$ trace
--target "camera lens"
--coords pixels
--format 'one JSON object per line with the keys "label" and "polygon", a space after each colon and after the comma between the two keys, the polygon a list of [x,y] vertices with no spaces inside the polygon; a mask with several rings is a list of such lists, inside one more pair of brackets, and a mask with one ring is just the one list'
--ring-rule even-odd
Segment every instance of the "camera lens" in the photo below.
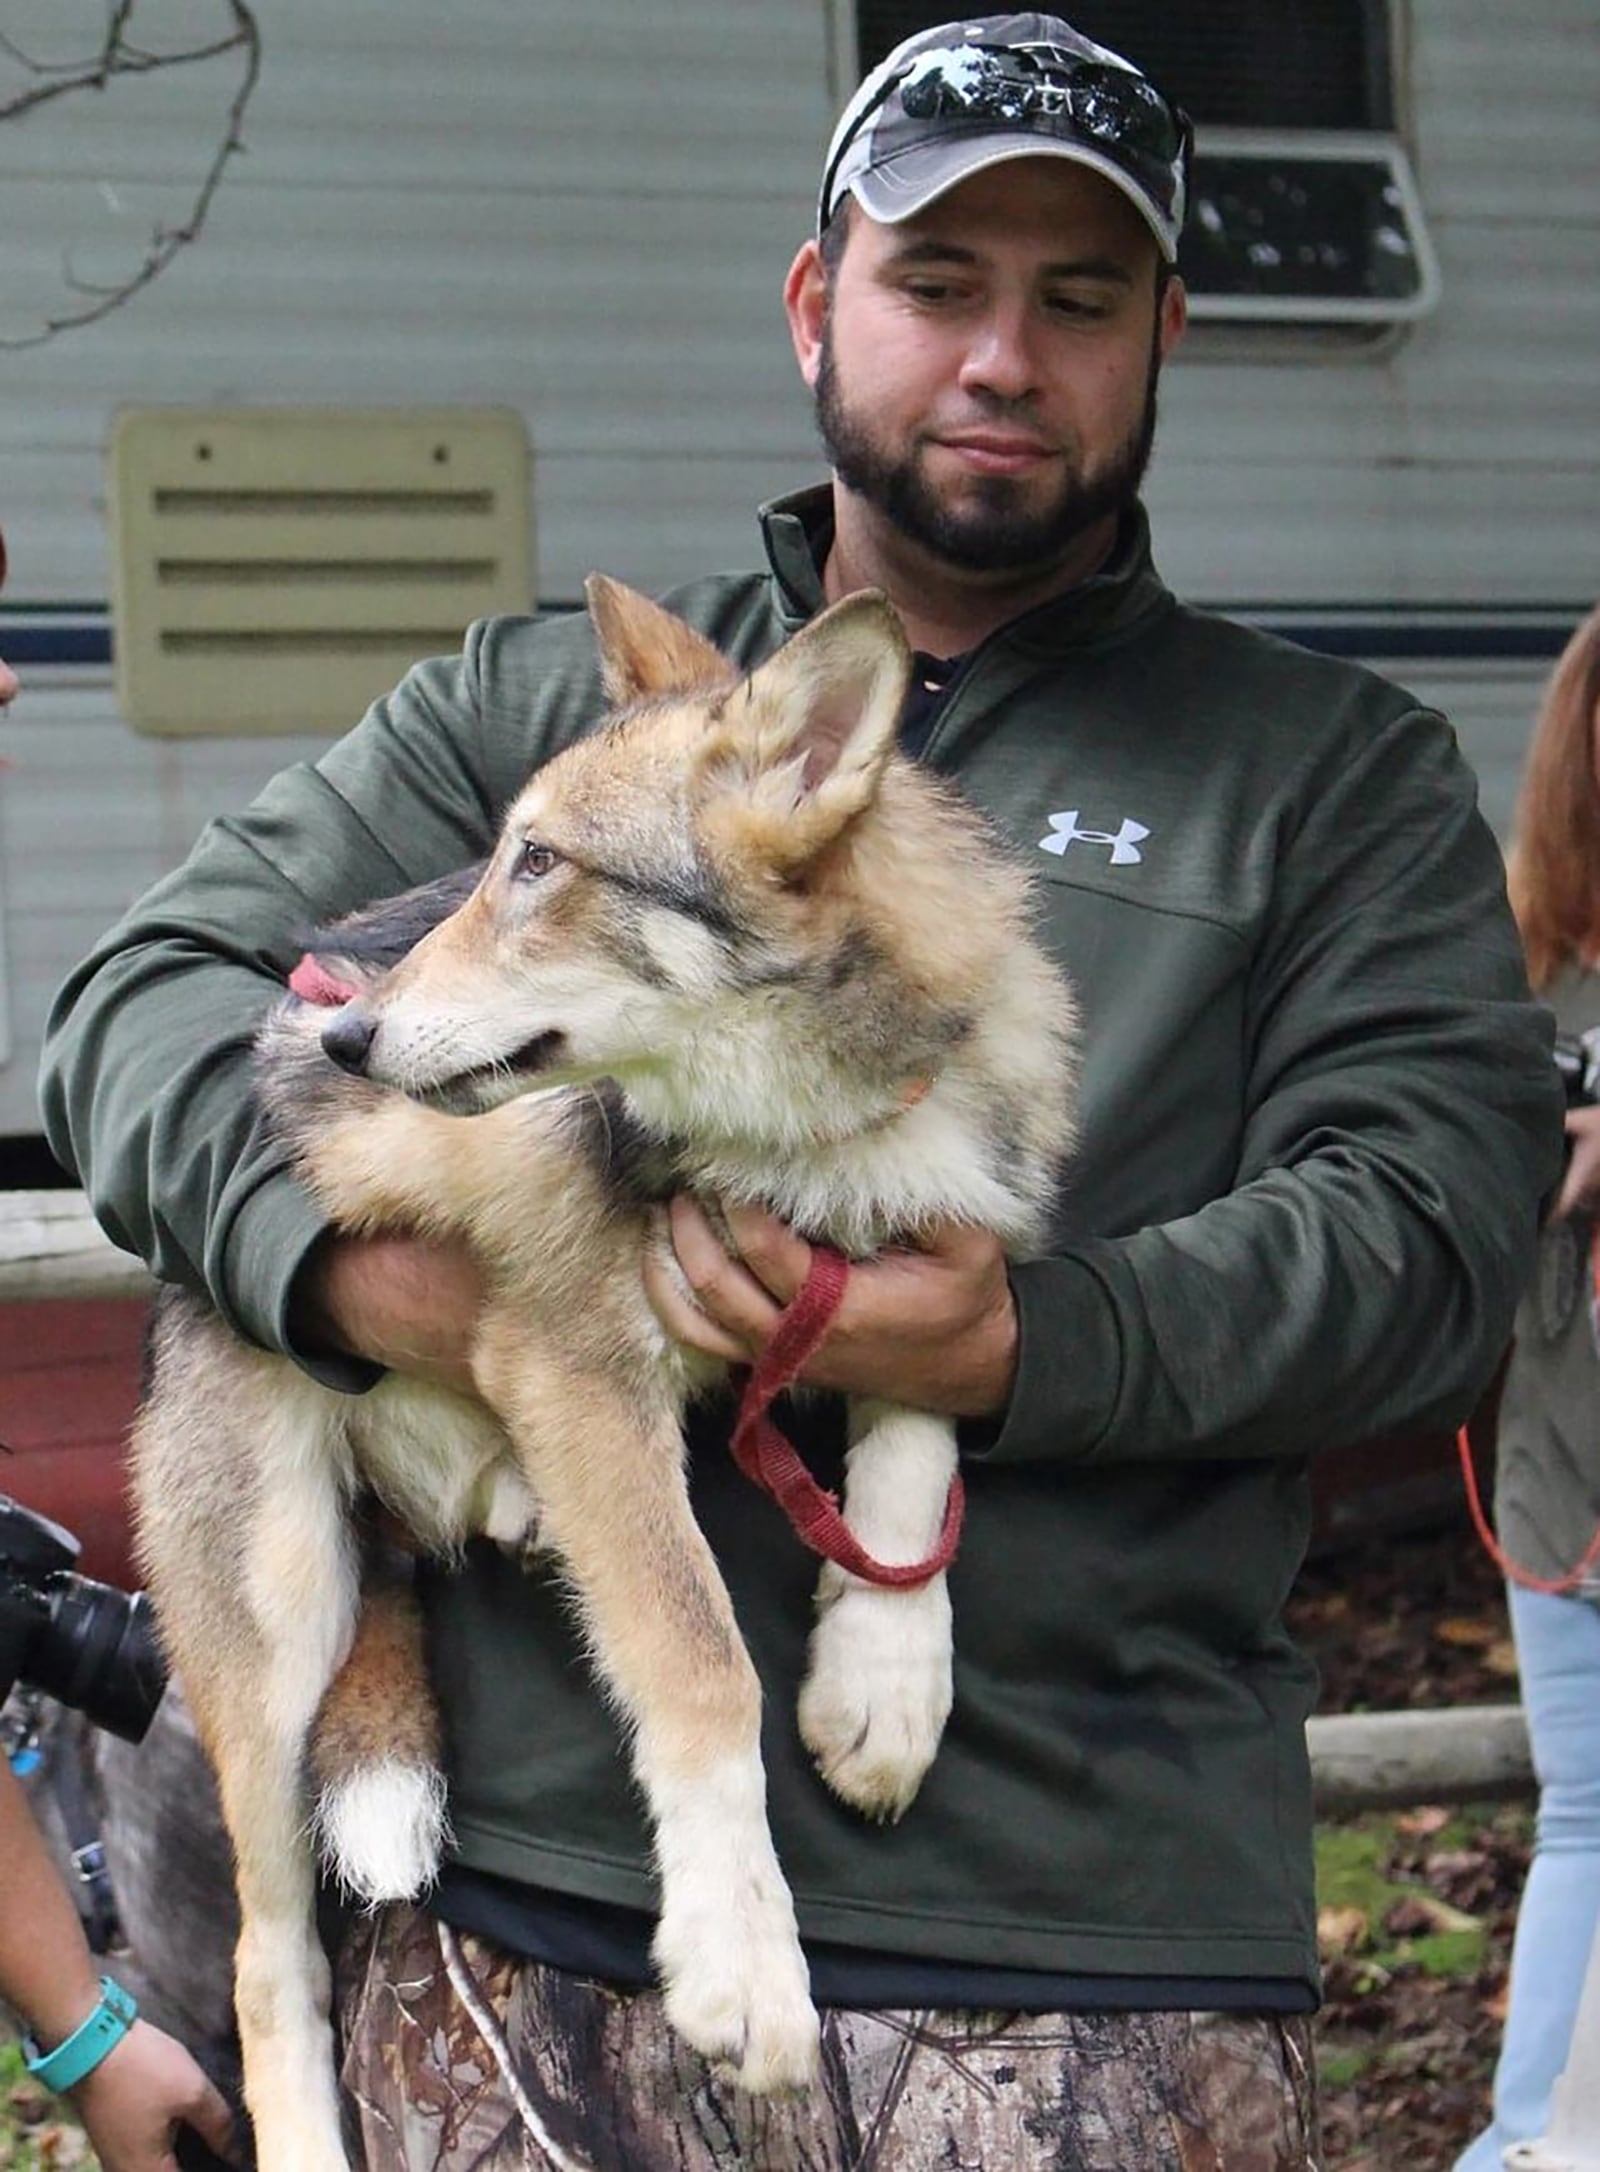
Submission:
{"label": "camera lens", "polygon": [[29,1679],[38,1688],[85,1715],[92,1723],[135,1743],[144,1737],[165,1688],[165,1667],[146,1599],[76,1575],[54,1578],[48,1597],[48,1627],[36,1635],[30,1655]]}

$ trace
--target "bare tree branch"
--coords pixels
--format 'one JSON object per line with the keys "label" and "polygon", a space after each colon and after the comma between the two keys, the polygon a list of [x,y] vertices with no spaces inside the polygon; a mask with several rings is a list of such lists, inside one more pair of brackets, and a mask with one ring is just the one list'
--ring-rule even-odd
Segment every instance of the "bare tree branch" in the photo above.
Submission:
{"label": "bare tree branch", "polygon": [[126,34],[138,0],[111,0],[103,44],[92,60],[74,63],[40,63],[25,53],[15,41],[0,34],[0,49],[38,81],[0,105],[0,123],[18,118],[57,98],[85,90],[104,90],[116,76],[139,75],[219,58],[236,51],[244,55],[243,74],[226,118],[221,141],[181,224],[156,226],[142,263],[131,276],[113,285],[99,286],[80,280],[67,265],[64,272],[67,287],[86,298],[84,307],[52,317],[39,332],[19,337],[0,337],[0,351],[38,346],[67,330],[99,320],[121,306],[160,275],[178,252],[198,238],[229,159],[243,149],[242,119],[260,72],[261,38],[255,15],[247,0],[223,0],[235,26],[230,33],[206,45],[156,53],[131,44]]}

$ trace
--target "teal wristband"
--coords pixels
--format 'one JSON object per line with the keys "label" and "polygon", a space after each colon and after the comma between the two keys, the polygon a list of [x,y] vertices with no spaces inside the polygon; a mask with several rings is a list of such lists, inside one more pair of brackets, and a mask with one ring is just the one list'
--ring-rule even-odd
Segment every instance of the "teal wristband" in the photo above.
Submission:
{"label": "teal wristband", "polygon": [[41,2053],[31,2037],[24,2039],[23,2049],[29,2073],[54,2092],[65,2093],[86,2078],[127,2033],[138,2013],[136,2000],[110,1976],[101,1977],[101,1997],[98,2006],[70,2036],[48,2053]]}

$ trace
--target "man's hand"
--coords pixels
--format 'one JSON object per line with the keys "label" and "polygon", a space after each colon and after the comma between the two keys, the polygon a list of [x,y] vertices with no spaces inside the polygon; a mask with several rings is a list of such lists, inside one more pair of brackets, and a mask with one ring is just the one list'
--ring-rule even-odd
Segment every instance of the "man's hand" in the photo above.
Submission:
{"label": "man's hand", "polygon": [[469,1360],[484,1294],[481,1272],[467,1246],[401,1235],[331,1236],[313,1250],[296,1281],[292,1330],[302,1350],[330,1348],[471,1392],[473,1383]]}
{"label": "man's hand", "polygon": [[1569,1163],[1553,1212],[1553,1219],[1560,1219],[1581,1210],[1593,1210],[1600,1201],[1600,1107],[1592,1106],[1571,1110],[1566,1114],[1565,1127],[1571,1147]]}
{"label": "man's hand", "polygon": [[[1015,1373],[1018,1327],[1002,1249],[992,1233],[949,1222],[938,1226],[924,1250],[891,1250],[854,1267],[834,1324],[800,1376],[813,1385],[957,1416],[991,1417],[1004,1411]],[[759,1355],[808,1273],[812,1248],[775,1216],[753,1207],[730,1206],[724,1216],[736,1251],[730,1252],[697,1202],[682,1194],[668,1208],[671,1243],[690,1297],[660,1252],[647,1252],[643,1276],[650,1303],[674,1340],[735,1363],[748,1364]]]}

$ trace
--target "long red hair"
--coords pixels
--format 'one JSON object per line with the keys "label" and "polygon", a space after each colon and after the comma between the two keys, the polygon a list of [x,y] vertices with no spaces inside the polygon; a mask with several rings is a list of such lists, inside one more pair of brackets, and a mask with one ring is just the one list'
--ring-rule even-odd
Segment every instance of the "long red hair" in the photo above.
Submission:
{"label": "long red hair", "polygon": [[1508,875],[1511,902],[1520,928],[1533,987],[1542,990],[1568,961],[1600,959],[1600,609],[1598,605],[1573,633],[1548,682],[1529,749],[1517,805]]}

